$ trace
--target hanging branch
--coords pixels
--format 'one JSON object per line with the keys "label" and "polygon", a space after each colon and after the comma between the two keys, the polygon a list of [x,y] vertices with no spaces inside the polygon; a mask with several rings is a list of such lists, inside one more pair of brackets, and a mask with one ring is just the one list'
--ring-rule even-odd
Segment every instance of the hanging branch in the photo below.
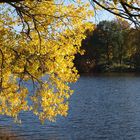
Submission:
{"label": "hanging branch", "polygon": [[14,2],[18,2],[23,1],[25,0],[0,0],[0,3],[5,3]]}
{"label": "hanging branch", "polygon": [[136,29],[137,28],[140,28],[140,7],[138,7],[138,5],[134,3],[135,4],[129,4],[124,1],[120,1],[120,3],[119,7],[116,6],[112,7],[112,2],[108,2],[107,0],[105,1],[93,0],[89,0],[92,5],[93,6],[95,7],[96,5],[109,12],[117,16],[128,20],[135,24]]}

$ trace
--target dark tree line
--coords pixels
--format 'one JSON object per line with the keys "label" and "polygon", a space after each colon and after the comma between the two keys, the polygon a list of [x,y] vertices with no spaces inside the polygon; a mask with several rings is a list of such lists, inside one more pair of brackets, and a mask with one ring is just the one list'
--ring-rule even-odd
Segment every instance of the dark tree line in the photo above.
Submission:
{"label": "dark tree line", "polygon": [[87,31],[86,34],[87,34],[87,38],[82,42],[82,49],[86,50],[84,55],[77,54],[75,58],[75,64],[80,73],[85,72],[106,72],[115,71],[119,72],[136,71],[140,71],[140,30],[132,27],[131,28],[128,22],[124,20],[116,19],[117,20],[109,21],[102,21],[97,25],[95,30],[91,32],[92,31]]}

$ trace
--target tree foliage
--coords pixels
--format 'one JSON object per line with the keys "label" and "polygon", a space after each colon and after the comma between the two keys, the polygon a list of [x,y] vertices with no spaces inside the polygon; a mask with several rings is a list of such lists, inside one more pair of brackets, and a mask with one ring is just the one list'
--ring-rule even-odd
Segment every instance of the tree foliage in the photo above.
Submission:
{"label": "tree foliage", "polygon": [[[68,83],[75,82],[79,76],[73,63],[74,57],[77,53],[84,53],[80,48],[81,42],[86,36],[85,31],[93,29],[95,27],[86,21],[93,15],[93,11],[88,10],[90,6],[81,1],[83,0],[78,0],[74,3],[66,1],[44,0],[0,0],[0,44],[1,42],[0,51],[0,114],[13,117],[17,119],[21,111],[32,111],[43,122],[47,119],[54,121],[57,115],[66,116],[68,109],[68,100],[72,92],[68,84]],[[101,1],[91,0],[92,4],[95,5],[95,9],[100,9],[99,7],[103,8],[116,15],[132,21],[138,28],[139,24],[140,4],[138,0],[103,0]],[[33,87],[27,87],[26,84],[32,82]],[[86,63],[90,64],[91,57]],[[28,91],[32,88],[31,92]],[[134,44],[137,41],[133,41]],[[110,59],[109,55],[108,59]]]}
{"label": "tree foliage", "polygon": [[[82,53],[80,49],[82,39],[86,38],[85,37],[85,30],[93,28],[91,24],[86,21],[93,14],[88,8],[89,4],[84,4],[79,1],[75,4],[66,4],[52,0],[47,1],[45,0],[37,1],[39,0],[27,0],[25,1],[19,1],[15,2],[9,1],[3,1],[7,3],[0,4],[0,48],[0,114],[9,116],[13,117],[17,119],[19,114],[23,111],[32,111],[43,122],[47,119],[51,121],[54,121],[57,115],[66,116],[68,109],[68,100],[73,91],[69,87],[68,83],[75,82],[79,76],[78,77],[77,71],[73,64],[74,56],[78,52]],[[32,87],[26,86],[30,81],[32,83]]]}

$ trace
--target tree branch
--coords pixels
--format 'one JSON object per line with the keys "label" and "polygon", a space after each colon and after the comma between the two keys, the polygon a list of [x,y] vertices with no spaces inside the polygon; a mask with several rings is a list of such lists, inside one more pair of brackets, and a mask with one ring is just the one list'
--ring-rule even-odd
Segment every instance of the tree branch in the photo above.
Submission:
{"label": "tree branch", "polygon": [[18,2],[23,1],[25,0],[0,0],[0,3],[5,3],[14,2]]}

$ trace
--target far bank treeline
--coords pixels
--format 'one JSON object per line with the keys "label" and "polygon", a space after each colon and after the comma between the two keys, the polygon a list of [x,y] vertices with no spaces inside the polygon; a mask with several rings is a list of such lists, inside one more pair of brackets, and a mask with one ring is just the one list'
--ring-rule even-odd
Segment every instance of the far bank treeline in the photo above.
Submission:
{"label": "far bank treeline", "polygon": [[140,72],[140,30],[134,28],[130,26],[128,22],[123,20],[123,21],[119,19],[116,19],[112,21],[101,21],[98,25],[97,23],[96,27],[94,31],[86,31],[87,38],[82,41],[82,47],[85,51],[84,55],[77,54],[74,61],[75,65],[79,71],[79,73],[83,73],[104,72]]}

